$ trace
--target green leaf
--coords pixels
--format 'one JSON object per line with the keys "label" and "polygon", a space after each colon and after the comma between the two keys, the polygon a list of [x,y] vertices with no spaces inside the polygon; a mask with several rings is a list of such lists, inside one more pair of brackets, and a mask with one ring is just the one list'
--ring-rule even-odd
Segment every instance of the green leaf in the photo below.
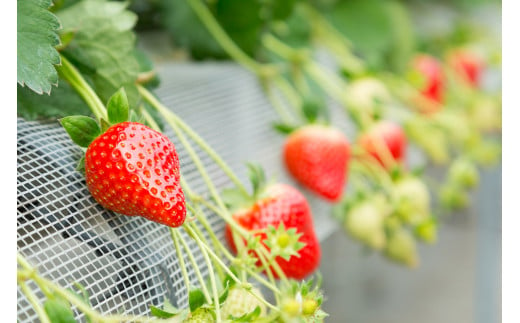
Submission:
{"label": "green leaf", "polygon": [[90,109],[77,93],[72,89],[68,83],[60,78],[59,86],[53,89],[50,95],[40,95],[25,87],[23,87],[18,84],[17,89],[17,115],[27,120],[31,120],[53,118],[59,118],[72,115],[87,115],[91,114]]}
{"label": "green leaf", "polygon": [[327,13],[328,18],[334,26],[352,42],[354,48],[372,69],[389,68],[396,72],[403,69],[414,49],[414,35],[409,15],[405,7],[396,1],[364,0],[350,0],[348,1],[338,1]]}
{"label": "green leaf", "polygon": [[228,297],[230,284],[229,280],[227,280],[225,286],[224,291],[220,294],[219,299],[219,304],[223,304],[227,298]]}
{"label": "green leaf", "polygon": [[89,146],[92,141],[101,133],[100,127],[95,120],[89,117],[83,116],[71,116],[60,119],[61,124],[74,142],[81,147],[85,148]]}
{"label": "green leaf", "polygon": [[58,75],[54,65],[60,63],[60,57],[55,47],[60,44],[60,40],[56,32],[60,27],[60,23],[55,15],[51,13],[48,9],[52,4],[51,0],[17,0],[17,80],[20,85],[26,86],[35,92],[39,94],[45,93],[49,94],[53,85],[57,85],[58,81]]}
{"label": "green leaf", "polygon": [[193,289],[195,290],[190,290],[189,295],[189,307],[191,312],[193,312],[200,307],[205,304],[205,298],[203,292],[199,289]]}
{"label": "green leaf", "polygon": [[151,315],[152,315],[159,318],[170,318],[176,315],[176,313],[171,313],[162,309],[159,308],[152,305],[150,305],[150,311]]}
{"label": "green leaf", "polygon": [[139,72],[140,66],[134,53],[136,37],[132,30],[137,18],[135,14],[126,9],[128,3],[122,2],[97,0],[79,2],[57,13],[65,29],[76,29],[76,34],[67,47],[62,53],[80,70],[85,78],[90,80],[96,93],[100,96],[102,101],[107,102],[111,95],[119,89],[125,87],[130,107],[138,106],[139,95],[135,83]]}
{"label": "green leaf", "polygon": [[60,297],[57,297],[52,299],[47,299],[44,304],[44,309],[52,323],[75,323],[76,321],[74,317],[74,314],[71,308],[69,303],[64,299]]}
{"label": "green leaf", "polygon": [[107,105],[107,109],[108,119],[110,124],[115,124],[127,121],[129,117],[129,106],[127,97],[124,88],[120,88],[117,92],[112,95],[109,100]]}

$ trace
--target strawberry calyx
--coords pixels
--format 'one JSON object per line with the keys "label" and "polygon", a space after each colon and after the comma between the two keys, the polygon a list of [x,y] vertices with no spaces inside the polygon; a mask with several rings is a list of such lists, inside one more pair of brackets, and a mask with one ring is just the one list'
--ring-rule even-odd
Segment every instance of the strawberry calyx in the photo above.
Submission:
{"label": "strawberry calyx", "polygon": [[270,252],[273,257],[279,256],[288,261],[292,256],[300,257],[298,251],[302,249],[306,244],[298,241],[303,234],[304,233],[297,233],[296,228],[286,228],[282,221],[277,229],[273,225],[268,226],[266,234],[267,236],[264,242],[270,249]]}

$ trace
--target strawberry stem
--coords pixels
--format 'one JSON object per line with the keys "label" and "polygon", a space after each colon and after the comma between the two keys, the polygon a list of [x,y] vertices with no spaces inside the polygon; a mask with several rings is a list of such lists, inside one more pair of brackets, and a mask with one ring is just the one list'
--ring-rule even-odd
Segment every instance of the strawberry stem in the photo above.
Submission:
{"label": "strawberry stem", "polygon": [[[52,290],[54,293],[68,301],[84,314],[89,317],[95,322],[106,323],[135,322],[164,322],[164,320],[151,318],[143,316],[121,315],[110,315],[104,316],[100,313],[92,308],[75,294],[67,289],[64,288],[45,278],[38,275],[36,270],[29,264],[21,254],[17,253],[17,262],[25,269],[32,272],[31,279],[37,284],[40,289]],[[19,282],[22,290],[25,289],[24,294],[27,296],[32,298],[32,301],[39,305],[34,294],[23,282]],[[172,320],[168,322],[174,322],[177,320]],[[23,284],[26,286],[24,289]],[[47,318],[49,317],[45,314]]]}
{"label": "strawberry stem", "polygon": [[247,194],[247,190],[238,178],[230,168],[212,148],[194,131],[186,123],[170,110],[163,105],[145,88],[141,86],[138,86],[138,90],[145,100],[155,108],[167,121],[172,128],[178,129],[177,126],[181,129],[196,143],[207,153],[224,172],[240,190]]}
{"label": "strawberry stem", "polygon": [[22,291],[33,308],[37,314],[41,322],[42,323],[51,323],[49,318],[47,314],[41,305],[38,301],[36,296],[32,291],[26,284],[25,282],[19,280],[18,284],[19,284]]}
{"label": "strawberry stem", "polygon": [[206,28],[212,35],[217,42],[232,58],[257,75],[264,75],[266,72],[266,66],[263,66],[243,52],[229,36],[213,16],[209,9],[205,6],[203,2],[199,0],[188,0],[189,4]]}
{"label": "strawberry stem", "polygon": [[[216,284],[216,279],[214,273],[212,262],[208,255],[207,249],[211,249],[204,243],[203,243],[197,233],[196,234],[191,227],[195,225],[191,223],[187,223],[182,226],[187,232],[196,242],[203,256],[208,267],[208,273],[213,294],[213,301],[215,309],[216,315],[216,322],[220,323],[222,319],[221,317],[218,290]],[[213,258],[218,259],[218,257],[216,256]]]}
{"label": "strawberry stem", "polygon": [[[192,265],[198,280],[201,286],[201,289],[203,293],[208,304],[212,303],[209,291],[207,289],[204,279],[202,275],[198,264],[194,257],[193,253],[192,253],[190,248],[186,242],[183,236],[177,231],[173,233],[176,234],[184,249],[186,254],[187,254],[188,258]],[[185,228],[185,224],[183,224],[183,228]],[[189,286],[186,287],[189,288]]]}
{"label": "strawberry stem", "polygon": [[77,92],[85,101],[90,108],[93,113],[99,121],[102,119],[107,120],[108,118],[105,106],[99,98],[95,92],[85,80],[82,76],[80,72],[62,55],[60,55],[61,61],[61,66],[57,65],[56,68],[60,76],[68,82]]}
{"label": "strawberry stem", "polygon": [[178,238],[176,231],[173,227],[168,230],[170,231],[170,235],[174,245],[179,262],[179,266],[185,283],[186,288],[189,288],[190,284],[190,281],[189,276],[187,272],[183,254],[182,253],[180,249]]}

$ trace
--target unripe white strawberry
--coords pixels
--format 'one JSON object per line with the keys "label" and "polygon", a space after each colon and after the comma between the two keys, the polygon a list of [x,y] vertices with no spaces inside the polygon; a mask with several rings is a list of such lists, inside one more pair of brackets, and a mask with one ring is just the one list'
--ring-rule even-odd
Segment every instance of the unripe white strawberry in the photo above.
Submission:
{"label": "unripe white strawberry", "polygon": [[389,258],[397,262],[405,264],[409,267],[413,268],[418,266],[419,261],[416,248],[416,243],[411,233],[404,229],[402,229],[392,233],[389,237],[385,250],[385,255]]}
{"label": "unripe white strawberry", "polygon": [[352,208],[348,213],[345,219],[345,229],[351,236],[363,242],[372,248],[379,250],[383,248],[386,242],[386,237],[384,231],[384,216],[377,206],[369,201],[364,201]]}
{"label": "unripe white strawberry", "polygon": [[185,323],[211,323],[215,322],[215,318],[213,312],[212,314],[211,310],[206,308],[200,307],[190,314],[188,318],[183,321]]}
{"label": "unripe white strawberry", "polygon": [[394,201],[396,204],[396,211],[402,220],[411,224],[418,224],[428,217],[430,212],[430,193],[425,183],[418,178],[409,176],[401,179],[396,182],[393,190],[392,191]]}
{"label": "unripe white strawberry", "polygon": [[[253,311],[258,306],[260,307],[261,311],[260,317],[266,314],[266,309],[265,305],[249,292],[243,288],[238,286],[235,286],[230,289],[227,297],[221,308],[221,315],[223,319],[228,319],[230,315],[236,318],[240,317]],[[261,296],[262,295],[261,291],[257,288],[253,287],[252,291]]]}

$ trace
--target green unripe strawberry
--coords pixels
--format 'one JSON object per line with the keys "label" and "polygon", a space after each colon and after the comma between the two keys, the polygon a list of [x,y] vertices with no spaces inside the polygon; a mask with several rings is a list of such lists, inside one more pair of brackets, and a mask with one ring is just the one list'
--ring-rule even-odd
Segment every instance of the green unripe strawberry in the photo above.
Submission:
{"label": "green unripe strawberry", "polygon": [[202,307],[200,307],[190,314],[188,318],[183,321],[185,323],[210,323],[215,322],[215,318],[214,313],[210,309]]}
{"label": "green unripe strawberry", "polygon": [[[222,306],[221,311],[221,315],[223,319],[227,319],[231,316],[237,318],[254,311],[257,306],[260,307],[261,311],[259,317],[265,315],[266,311],[266,306],[261,302],[254,296],[249,292],[243,288],[238,286],[234,286],[229,290],[228,295],[225,301]],[[258,295],[262,295],[261,291],[257,288],[253,287],[252,290],[254,292]]]}
{"label": "green unripe strawberry", "polygon": [[352,208],[348,213],[345,219],[345,223],[344,223],[346,231],[353,237],[367,244],[372,248],[377,249],[383,248],[386,242],[386,237],[384,231],[384,216],[375,204],[368,201],[364,201]]}
{"label": "green unripe strawberry", "polygon": [[479,179],[479,173],[477,169],[473,163],[468,160],[463,158],[458,158],[450,167],[448,174],[449,180],[458,185],[465,188],[472,188],[478,185]]}
{"label": "green unripe strawberry", "polygon": [[436,220],[432,217],[430,217],[416,226],[414,231],[416,236],[423,241],[432,244],[436,242],[437,238],[437,224]]}
{"label": "green unripe strawberry", "polygon": [[282,306],[282,311],[287,315],[290,317],[295,317],[300,315],[301,311],[301,303],[299,302],[295,299],[289,299],[284,302]]}
{"label": "green unripe strawberry", "polygon": [[319,306],[318,302],[316,300],[312,299],[306,299],[303,301],[302,308],[302,314],[308,316],[314,315]]}
{"label": "green unripe strawberry", "polygon": [[440,204],[447,208],[452,209],[459,209],[463,208],[467,206],[469,202],[469,198],[467,194],[463,188],[455,184],[449,183],[442,186],[439,193]]}
{"label": "green unripe strawberry", "polygon": [[430,210],[430,193],[425,183],[416,177],[409,176],[398,180],[395,184],[394,188],[392,192],[394,201],[396,204],[396,212],[402,220],[408,223],[413,224],[419,223],[429,216]]}
{"label": "green unripe strawberry", "polygon": [[411,268],[417,267],[419,262],[416,248],[416,244],[414,239],[412,235],[406,229],[402,229],[392,233],[389,237],[385,250],[385,254],[388,258],[405,265]]}

